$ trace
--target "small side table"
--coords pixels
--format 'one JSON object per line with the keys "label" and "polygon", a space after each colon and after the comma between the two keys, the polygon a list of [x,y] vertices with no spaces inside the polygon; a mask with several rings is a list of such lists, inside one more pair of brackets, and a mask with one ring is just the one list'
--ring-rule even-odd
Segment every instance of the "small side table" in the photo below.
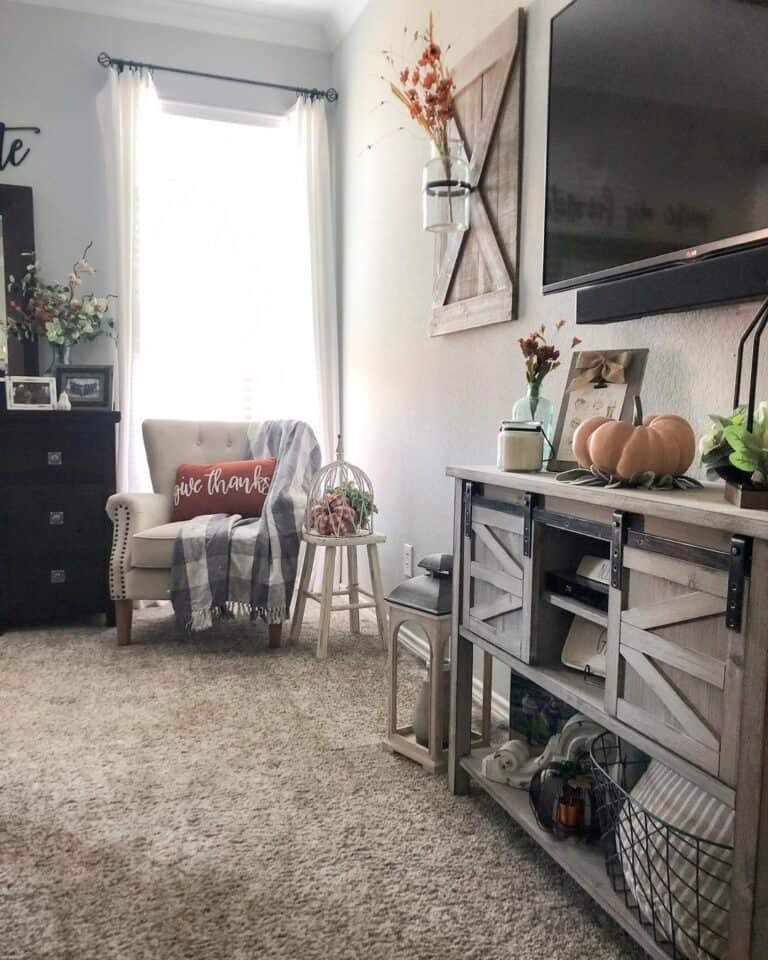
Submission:
{"label": "small side table", "polygon": [[[386,537],[378,534],[346,537],[327,537],[304,532],[305,551],[301,575],[298,585],[290,635],[291,643],[297,639],[301,630],[307,599],[318,602],[321,608],[320,627],[317,648],[317,657],[321,659],[327,657],[331,613],[349,611],[351,633],[360,633],[360,623],[359,610],[375,607],[380,639],[384,644],[386,629],[386,615],[378,550],[378,545],[386,542]],[[346,587],[335,591],[333,583],[337,551],[346,548],[348,568],[348,583]],[[372,593],[359,586],[357,548],[366,546],[372,589]],[[309,589],[317,547],[325,547],[322,584],[321,590],[318,594]],[[348,603],[334,606],[334,599],[338,596],[348,597]],[[362,602],[360,596],[370,598]]]}

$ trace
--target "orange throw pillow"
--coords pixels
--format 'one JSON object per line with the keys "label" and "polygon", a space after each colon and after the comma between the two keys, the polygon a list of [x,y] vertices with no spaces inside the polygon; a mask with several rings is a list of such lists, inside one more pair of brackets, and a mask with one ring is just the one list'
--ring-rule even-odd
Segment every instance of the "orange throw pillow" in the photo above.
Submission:
{"label": "orange throw pillow", "polygon": [[188,520],[198,516],[210,514],[237,514],[249,518],[260,517],[271,483],[276,463],[275,457],[257,460],[234,461],[209,464],[182,464],[177,469],[174,489],[171,522]]}

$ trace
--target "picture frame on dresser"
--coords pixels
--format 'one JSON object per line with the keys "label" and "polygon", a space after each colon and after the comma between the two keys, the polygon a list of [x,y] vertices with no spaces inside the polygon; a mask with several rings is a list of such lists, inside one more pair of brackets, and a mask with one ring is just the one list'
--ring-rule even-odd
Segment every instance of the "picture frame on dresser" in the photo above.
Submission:
{"label": "picture frame on dresser", "polygon": [[6,400],[7,410],[12,411],[51,410],[55,409],[57,397],[56,379],[52,377],[26,376],[7,376],[5,380]]}
{"label": "picture frame on dresser", "polygon": [[559,411],[552,444],[553,452],[547,468],[550,472],[560,472],[571,469],[577,465],[573,455],[572,442],[575,431],[582,421],[592,417],[605,416],[614,419],[632,419],[634,397],[640,394],[649,352],[647,348],[639,349],[577,351],[572,354],[571,363]]}
{"label": "picture frame on dresser", "polygon": [[58,366],[55,371],[57,388],[59,395],[66,391],[73,409],[111,410],[113,403],[113,364],[84,364],[74,365]]}

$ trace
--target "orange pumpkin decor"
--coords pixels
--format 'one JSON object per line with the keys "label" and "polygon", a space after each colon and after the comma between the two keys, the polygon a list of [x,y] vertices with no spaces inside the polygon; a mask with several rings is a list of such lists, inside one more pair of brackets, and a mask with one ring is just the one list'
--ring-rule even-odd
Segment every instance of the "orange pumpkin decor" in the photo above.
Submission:
{"label": "orange pumpkin decor", "polygon": [[640,398],[636,396],[633,422],[597,417],[584,421],[573,434],[573,451],[580,467],[590,469],[593,465],[606,476],[629,480],[643,473],[652,473],[658,477],[683,475],[693,462],[696,450],[695,434],[686,419],[673,415],[643,416]]}

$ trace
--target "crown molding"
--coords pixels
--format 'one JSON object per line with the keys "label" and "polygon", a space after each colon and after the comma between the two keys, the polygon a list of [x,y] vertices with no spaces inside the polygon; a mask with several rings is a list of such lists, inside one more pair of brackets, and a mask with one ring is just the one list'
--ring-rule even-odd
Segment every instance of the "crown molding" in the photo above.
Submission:
{"label": "crown molding", "polygon": [[370,0],[335,0],[331,4],[332,8],[327,21],[326,27],[332,51],[349,31],[367,5]]}
{"label": "crown molding", "polygon": [[[297,15],[295,19],[178,0],[137,0],[110,2],[103,0],[12,0],[18,3],[173,27],[213,34],[245,38],[267,43],[330,52],[340,39],[342,26],[348,18],[341,19],[335,14],[319,20]],[[358,0],[360,7],[355,14],[359,13],[367,0]]]}

